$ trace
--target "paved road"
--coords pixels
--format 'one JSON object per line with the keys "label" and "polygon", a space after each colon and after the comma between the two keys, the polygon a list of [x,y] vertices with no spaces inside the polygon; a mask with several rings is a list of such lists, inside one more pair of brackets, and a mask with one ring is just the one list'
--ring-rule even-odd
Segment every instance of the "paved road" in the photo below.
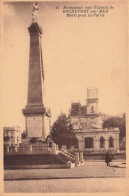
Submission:
{"label": "paved road", "polygon": [[95,178],[95,177],[99,178],[104,177],[104,178],[117,177],[125,177],[126,167],[125,169],[125,164],[123,164],[120,162],[113,162],[111,163],[111,167],[107,167],[105,163],[103,162],[86,162],[85,164],[78,167],[75,167],[71,169],[30,169],[12,170],[5,170],[4,173],[4,177],[6,180],[31,179],[36,179],[55,178]]}
{"label": "paved road", "polygon": [[78,192],[126,192],[126,178],[84,178],[82,179],[52,179],[34,180],[27,180],[9,181],[5,181],[4,188],[4,192],[7,193],[59,193]]}

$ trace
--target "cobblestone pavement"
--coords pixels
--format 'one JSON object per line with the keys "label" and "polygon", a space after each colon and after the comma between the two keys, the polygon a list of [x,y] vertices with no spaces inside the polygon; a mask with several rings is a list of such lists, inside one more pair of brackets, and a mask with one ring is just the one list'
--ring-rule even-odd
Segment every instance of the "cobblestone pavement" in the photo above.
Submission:
{"label": "cobblestone pavement", "polygon": [[85,164],[78,167],[75,167],[71,169],[30,169],[12,170],[5,170],[4,172],[4,176],[5,180],[25,179],[31,179],[58,178],[95,178],[95,177],[99,178],[104,177],[102,178],[119,177],[125,177],[125,171],[126,173],[125,165],[120,162],[113,162],[111,163],[111,167],[107,167],[105,163],[103,162],[86,162]]}
{"label": "cobblestone pavement", "polygon": [[4,192],[7,193],[59,193],[78,192],[127,192],[126,183],[126,178],[85,178],[81,179],[55,179],[31,180],[27,180],[9,181],[5,181],[4,188]]}

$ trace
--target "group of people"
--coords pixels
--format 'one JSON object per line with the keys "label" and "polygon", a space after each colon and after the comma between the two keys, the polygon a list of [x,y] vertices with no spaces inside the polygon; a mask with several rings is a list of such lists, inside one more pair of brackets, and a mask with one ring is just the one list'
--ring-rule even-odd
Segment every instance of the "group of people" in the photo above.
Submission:
{"label": "group of people", "polygon": [[106,162],[107,166],[110,166],[110,162],[112,161],[113,157],[113,155],[110,155],[108,152],[108,150],[105,156],[105,164]]}

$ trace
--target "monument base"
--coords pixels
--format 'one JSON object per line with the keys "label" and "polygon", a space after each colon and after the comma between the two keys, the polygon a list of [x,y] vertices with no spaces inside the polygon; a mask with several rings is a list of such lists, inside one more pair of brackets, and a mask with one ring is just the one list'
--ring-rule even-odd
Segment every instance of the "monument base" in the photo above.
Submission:
{"label": "monument base", "polygon": [[21,143],[17,151],[18,152],[6,152],[4,158],[4,168],[7,169],[16,169],[39,168],[71,168],[75,166],[75,160],[73,156],[73,155],[68,154],[68,155],[63,152],[59,151],[58,150],[58,146],[54,143],[50,143],[52,144],[45,142],[29,143],[28,144],[26,140],[24,143]]}
{"label": "monument base", "polygon": [[58,147],[54,142],[51,147],[49,146],[48,145],[45,141],[44,143],[40,142],[31,144],[32,143],[27,143],[27,141],[25,142],[20,144],[20,145],[17,152],[14,153],[17,154],[58,154]]}
{"label": "monument base", "polygon": [[46,145],[42,144],[31,144],[29,145],[23,144],[21,148],[21,151],[15,152],[6,153],[4,157],[4,168],[7,169],[29,169],[46,168],[50,169],[64,168],[70,168],[75,167],[75,160],[61,152],[58,152],[56,149],[54,152],[54,148],[52,149],[48,148]]}

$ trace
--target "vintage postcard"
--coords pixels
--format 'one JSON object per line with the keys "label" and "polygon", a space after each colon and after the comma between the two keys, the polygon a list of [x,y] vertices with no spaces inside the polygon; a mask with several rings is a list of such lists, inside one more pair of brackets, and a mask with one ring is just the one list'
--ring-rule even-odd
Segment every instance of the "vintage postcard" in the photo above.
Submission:
{"label": "vintage postcard", "polygon": [[6,194],[10,195],[15,193],[20,194],[39,193],[46,194],[50,193],[61,194],[66,193],[73,194],[104,194],[108,193],[118,195],[128,195],[127,177],[128,179],[127,168],[127,123],[128,57],[128,5],[126,0],[116,1],[102,1],[97,0],[93,1],[4,1],[1,3],[2,7],[2,23],[1,27],[2,42],[1,55],[2,59],[1,74],[1,134],[1,182],[0,195]]}

